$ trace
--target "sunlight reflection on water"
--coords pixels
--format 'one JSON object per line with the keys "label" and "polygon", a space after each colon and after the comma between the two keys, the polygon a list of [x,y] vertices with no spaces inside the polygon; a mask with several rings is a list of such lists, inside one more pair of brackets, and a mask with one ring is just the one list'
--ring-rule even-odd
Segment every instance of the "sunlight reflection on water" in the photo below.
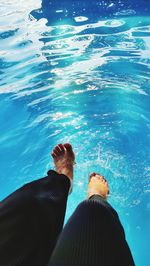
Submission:
{"label": "sunlight reflection on water", "polygon": [[[97,12],[94,16],[84,7],[80,12],[68,3],[68,7],[51,6],[49,12],[41,6],[41,1],[1,1],[0,6],[2,12],[0,17],[1,23],[0,37],[1,77],[0,81],[1,113],[1,164],[2,174],[1,181],[2,187],[1,194],[2,198],[24,183],[42,176],[52,165],[48,156],[50,150],[56,143],[70,141],[73,145],[77,156],[75,170],[74,193],[70,196],[67,211],[67,219],[79,202],[86,197],[86,189],[89,172],[96,171],[105,175],[109,181],[111,192],[110,201],[118,210],[124,224],[128,240],[134,251],[138,266],[147,266],[140,256],[140,247],[134,248],[136,242],[143,243],[147,242],[148,219],[142,219],[149,216],[149,208],[148,199],[150,190],[149,185],[150,176],[149,169],[150,120],[149,115],[149,87],[150,77],[149,73],[150,27],[150,20],[149,16],[139,14],[130,8],[124,10],[124,6],[119,5],[119,11],[117,12],[115,3],[108,3],[95,8],[103,6],[108,10],[114,10],[109,18]],[[149,250],[145,249],[142,253],[147,256]],[[145,228],[144,233],[139,230]]]}

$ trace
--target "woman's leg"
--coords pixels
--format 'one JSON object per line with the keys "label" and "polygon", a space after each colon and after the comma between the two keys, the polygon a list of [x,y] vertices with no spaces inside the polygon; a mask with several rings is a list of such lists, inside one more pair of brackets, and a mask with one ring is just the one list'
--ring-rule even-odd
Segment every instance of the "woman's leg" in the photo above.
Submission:
{"label": "woman's leg", "polygon": [[24,186],[2,201],[0,205],[0,265],[24,265],[28,266],[41,265],[46,265],[48,261],[49,256],[52,252],[59,234],[62,229],[63,225],[69,188],[70,184],[68,179],[65,175],[60,175],[53,171],[49,171],[48,176],[37,181],[35,181]]}
{"label": "woman's leg", "polygon": [[[130,250],[126,241],[124,231],[118,216],[116,212],[106,200],[106,197],[108,193],[108,189],[107,182],[99,176],[99,180],[97,181],[93,179],[93,184],[89,184],[89,193],[90,198],[81,203],[77,208],[67,223],[63,230],[57,243],[48,266],[133,266],[134,264],[132,256]],[[97,183],[99,183],[99,187],[97,190]]]}
{"label": "woman's leg", "polygon": [[[55,158],[54,162],[57,172],[51,170],[46,177],[27,184],[10,195],[0,203],[0,265],[7,266],[46,266],[49,258],[54,248],[59,235],[62,229],[63,225],[67,199],[70,186],[70,182],[69,179],[72,178],[73,166],[70,173],[67,165],[65,169],[65,160],[69,161],[68,156],[70,156],[71,150],[71,146],[66,146],[65,150],[58,152],[56,156],[55,153],[56,146],[52,154]],[[68,170],[68,176],[64,175]],[[63,167],[61,168],[62,163],[61,162],[63,159]]]}

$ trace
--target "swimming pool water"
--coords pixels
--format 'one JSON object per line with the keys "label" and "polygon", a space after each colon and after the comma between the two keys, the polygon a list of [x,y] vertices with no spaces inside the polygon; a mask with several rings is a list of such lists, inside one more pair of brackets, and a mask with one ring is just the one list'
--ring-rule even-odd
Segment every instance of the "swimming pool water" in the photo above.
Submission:
{"label": "swimming pool water", "polygon": [[52,161],[49,156],[52,149],[57,143],[71,142],[76,152],[74,191],[69,198],[66,217],[66,221],[79,202],[85,198],[89,172],[96,171],[102,173],[108,180],[111,192],[109,201],[118,211],[137,266],[149,266],[150,257],[149,248],[149,239],[150,205],[149,201],[150,189],[150,156],[149,152],[150,140],[150,37],[150,4],[145,1],[97,1],[61,1],[33,0],[1,0],[0,5],[0,121],[1,128],[0,148],[0,198],[2,199],[10,193],[25,183],[44,176],[49,168],[53,167]]}

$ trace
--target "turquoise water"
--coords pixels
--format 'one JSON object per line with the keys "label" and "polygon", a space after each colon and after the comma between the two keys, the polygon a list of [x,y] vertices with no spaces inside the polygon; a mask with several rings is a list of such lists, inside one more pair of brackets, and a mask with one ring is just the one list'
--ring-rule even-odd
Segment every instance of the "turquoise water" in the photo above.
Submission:
{"label": "turquoise water", "polygon": [[47,170],[53,167],[52,161],[49,155],[53,147],[58,143],[71,142],[76,152],[74,191],[69,198],[66,217],[66,221],[79,202],[86,197],[87,182],[89,173],[96,171],[102,173],[108,180],[111,192],[109,201],[117,210],[124,226],[127,238],[137,266],[149,266],[150,257],[149,252],[149,237],[150,205],[149,201],[150,185],[150,157],[149,153],[150,139],[150,71],[150,19],[148,15],[150,8],[145,2],[135,9],[130,5],[124,5],[122,1],[111,2],[98,1],[93,4],[88,1],[66,2],[60,3],[51,1],[29,0],[6,0],[0,2],[0,111],[1,136],[0,141],[0,167],[1,171],[0,180],[0,198],[2,199],[10,193],[25,183],[39,178],[45,175]]}

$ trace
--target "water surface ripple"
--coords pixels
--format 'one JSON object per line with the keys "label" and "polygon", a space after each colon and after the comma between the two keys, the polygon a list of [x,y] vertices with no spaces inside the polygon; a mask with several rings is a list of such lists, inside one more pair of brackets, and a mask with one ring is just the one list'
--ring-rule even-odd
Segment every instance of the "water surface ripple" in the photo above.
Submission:
{"label": "water surface ripple", "polygon": [[110,185],[111,196],[110,201],[117,209],[123,222],[128,240],[137,266],[147,266],[150,259],[148,252],[148,226],[150,206],[148,199],[150,194],[150,166],[149,162],[150,130],[150,93],[149,89],[150,81],[150,29],[149,4],[145,5],[145,1],[134,9],[131,4],[125,5],[124,1],[108,2],[100,1],[91,7],[91,13],[89,2],[75,5],[73,0],[68,3],[64,0],[64,5],[47,1],[1,0],[0,5],[0,102],[1,111],[0,120],[1,128],[0,149],[1,185],[0,195],[1,199],[26,182],[36,179],[44,175],[48,169],[52,167],[52,163],[49,158],[49,154],[52,148],[56,143],[71,142],[77,154],[75,172],[74,192],[69,199],[66,220],[77,205],[86,195],[87,178],[90,172],[97,171],[105,175]]}

